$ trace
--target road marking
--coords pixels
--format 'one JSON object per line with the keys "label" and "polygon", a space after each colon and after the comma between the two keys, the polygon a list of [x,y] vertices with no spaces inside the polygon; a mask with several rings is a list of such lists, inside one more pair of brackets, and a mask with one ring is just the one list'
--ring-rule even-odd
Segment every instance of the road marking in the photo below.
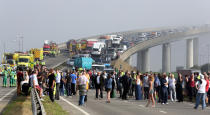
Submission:
{"label": "road marking", "polygon": [[142,105],[137,105],[144,108],[146,106]]}
{"label": "road marking", "polygon": [[6,97],[12,93],[12,92],[16,90],[17,89],[12,89],[12,90],[2,97],[0,98],[0,102],[1,101]]}
{"label": "road marking", "polygon": [[85,115],[91,115],[82,109],[78,107],[72,103],[62,97],[60,97],[61,99],[67,103],[75,108],[80,111]]}
{"label": "road marking", "polygon": [[165,114],[168,112],[162,111],[158,111]]}

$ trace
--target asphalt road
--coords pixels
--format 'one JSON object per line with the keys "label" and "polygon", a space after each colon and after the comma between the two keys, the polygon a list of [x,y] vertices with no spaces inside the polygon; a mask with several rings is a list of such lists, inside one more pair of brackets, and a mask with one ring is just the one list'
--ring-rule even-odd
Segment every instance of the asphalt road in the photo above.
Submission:
{"label": "asphalt road", "polygon": [[[1,86],[3,86],[3,81],[1,76],[0,79],[0,114],[4,108],[12,99],[12,98],[16,96],[16,87],[5,87],[7,88]],[[9,85],[9,78],[8,80],[8,84],[6,85]]]}
{"label": "asphalt road", "polygon": [[155,108],[149,107],[145,107],[146,103],[146,101],[145,100],[137,101],[133,99],[130,99],[125,101],[118,98],[111,99],[111,103],[106,103],[106,94],[104,91],[104,99],[100,100],[95,100],[95,90],[89,90],[88,95],[88,102],[83,106],[82,107],[78,106],[78,96],[68,97],[61,97],[61,98],[58,102],[64,109],[70,113],[70,115],[162,115],[166,114],[173,115],[209,115],[210,113],[210,109],[209,107],[204,110],[201,110],[201,106],[198,110],[193,110],[194,104],[194,103],[185,102],[181,103],[177,102],[173,103],[169,101],[169,105],[162,105],[158,103]]}
{"label": "asphalt road", "polygon": [[44,60],[46,64],[47,67],[50,68],[51,68],[63,62],[68,59],[68,58],[67,54],[60,54],[59,56],[53,57],[48,57]]}

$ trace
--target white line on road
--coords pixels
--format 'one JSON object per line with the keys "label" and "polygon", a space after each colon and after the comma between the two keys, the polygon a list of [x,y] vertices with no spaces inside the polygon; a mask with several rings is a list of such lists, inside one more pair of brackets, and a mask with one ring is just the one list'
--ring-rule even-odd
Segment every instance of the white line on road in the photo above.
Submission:
{"label": "white line on road", "polygon": [[158,111],[165,114],[168,112],[162,111]]}
{"label": "white line on road", "polygon": [[17,89],[12,89],[12,90],[2,97],[0,98],[0,102],[1,101],[6,97],[12,93],[12,92],[16,90]]}
{"label": "white line on road", "polygon": [[144,108],[146,106],[142,105],[137,105]]}
{"label": "white line on road", "polygon": [[61,99],[70,105],[77,109],[83,113],[85,114],[83,115],[91,115],[82,109],[73,104],[67,100],[62,97],[60,97]]}

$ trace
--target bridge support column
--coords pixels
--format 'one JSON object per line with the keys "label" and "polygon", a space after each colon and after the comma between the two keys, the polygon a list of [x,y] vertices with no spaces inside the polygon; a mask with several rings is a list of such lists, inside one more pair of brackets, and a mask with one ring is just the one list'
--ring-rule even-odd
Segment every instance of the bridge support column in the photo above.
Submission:
{"label": "bridge support column", "polygon": [[137,54],[137,70],[141,72],[143,71],[142,68],[143,61],[142,57],[143,59],[142,51],[138,51]]}
{"label": "bridge support column", "polygon": [[129,65],[132,65],[132,54],[126,61]]}
{"label": "bridge support column", "polygon": [[165,43],[167,44],[163,44],[162,51],[162,72],[171,72],[171,47],[170,43]]}
{"label": "bridge support column", "polygon": [[143,65],[142,70],[144,72],[149,72],[150,70],[150,61],[149,52],[149,48],[142,51],[143,56],[141,57],[143,57],[142,60],[142,67]]}
{"label": "bridge support column", "polygon": [[193,56],[194,54],[193,58],[193,62],[194,66],[198,66],[199,65],[198,61],[199,63],[199,39],[198,38],[194,38],[193,41]]}
{"label": "bridge support column", "polygon": [[186,51],[187,49],[186,54],[186,68],[188,69],[192,67],[193,67],[193,39],[188,39],[186,43],[186,48],[187,46]]}

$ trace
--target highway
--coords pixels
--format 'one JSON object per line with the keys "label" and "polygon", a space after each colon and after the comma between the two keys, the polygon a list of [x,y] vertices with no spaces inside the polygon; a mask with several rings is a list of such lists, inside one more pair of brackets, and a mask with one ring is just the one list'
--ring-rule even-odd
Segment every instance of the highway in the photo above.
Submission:
{"label": "highway", "polygon": [[133,99],[130,99],[125,101],[118,98],[111,99],[111,103],[106,103],[106,94],[104,91],[104,99],[100,100],[95,100],[95,90],[89,90],[88,95],[88,102],[82,107],[78,106],[78,96],[68,97],[63,97],[58,101],[57,101],[65,110],[69,112],[70,115],[138,115],[136,114],[143,115],[162,115],[166,114],[173,115],[209,115],[210,113],[210,109],[208,106],[205,110],[201,110],[201,106],[198,110],[193,110],[194,104],[194,103],[185,102],[181,103],[175,102],[177,103],[171,103],[169,100],[169,105],[162,105],[158,103],[155,108],[149,107],[145,107],[146,103],[146,101],[145,100],[137,101]]}
{"label": "highway", "polygon": [[[6,108],[6,106],[12,99],[12,98],[16,96],[16,87],[8,87],[6,88],[2,87],[3,80],[2,82],[2,78],[1,76],[0,83],[0,114],[4,108],[5,106]],[[9,79],[8,81],[8,86],[9,84]]]}

